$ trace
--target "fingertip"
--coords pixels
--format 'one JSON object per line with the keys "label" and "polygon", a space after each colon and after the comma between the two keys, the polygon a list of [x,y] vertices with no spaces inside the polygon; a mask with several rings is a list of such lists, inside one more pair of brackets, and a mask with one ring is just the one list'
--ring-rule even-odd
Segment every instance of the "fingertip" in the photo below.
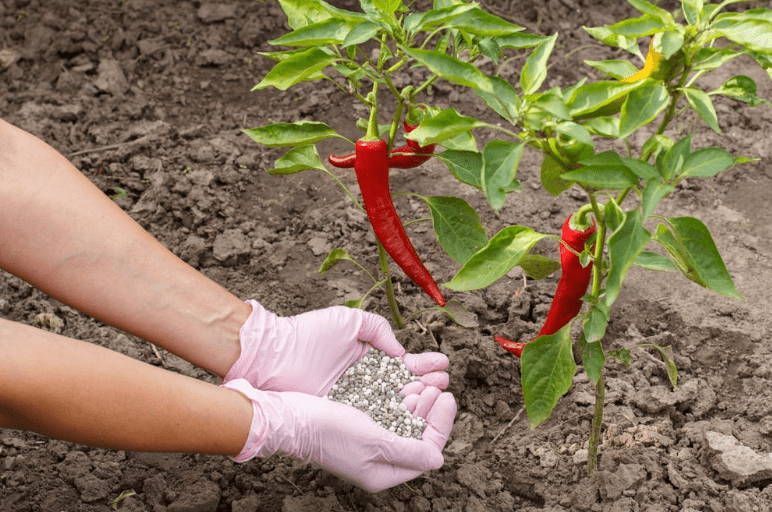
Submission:
{"label": "fingertip", "polygon": [[418,399],[416,407],[413,413],[416,416],[426,418],[428,414],[431,410],[436,400],[441,394],[441,390],[435,387],[427,387],[418,395]]}
{"label": "fingertip", "polygon": [[420,376],[419,381],[428,387],[435,387],[439,389],[444,389],[448,387],[449,383],[449,376],[447,372],[443,371],[436,371]]}
{"label": "fingertip", "polygon": [[403,396],[414,395],[420,394],[424,390],[426,386],[421,380],[410,382],[403,386],[399,393],[399,394]]}
{"label": "fingertip", "polygon": [[405,355],[405,349],[396,338],[389,323],[384,317],[368,312],[359,310],[362,316],[362,322],[358,338],[369,343],[375,348],[383,351],[391,357],[401,357]]}
{"label": "fingertip", "polygon": [[404,398],[402,402],[406,407],[409,412],[414,413],[419,400],[420,394],[410,394]]}
{"label": "fingertip", "polygon": [[447,442],[451,432],[457,411],[457,403],[452,393],[444,392],[436,399],[432,408],[427,415],[427,426],[421,439],[429,441],[441,451]]}
{"label": "fingertip", "polygon": [[443,370],[449,366],[449,358],[444,354],[437,352],[427,352],[419,354],[405,354],[403,360],[408,369],[415,374],[420,375],[436,371]]}

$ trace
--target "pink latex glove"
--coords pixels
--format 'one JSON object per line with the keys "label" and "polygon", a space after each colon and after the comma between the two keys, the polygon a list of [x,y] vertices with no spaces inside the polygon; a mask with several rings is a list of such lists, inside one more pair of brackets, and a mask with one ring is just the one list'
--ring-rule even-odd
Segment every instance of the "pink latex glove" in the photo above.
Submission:
{"label": "pink latex glove", "polygon": [[419,376],[419,380],[406,386],[404,395],[420,393],[427,386],[445,389],[450,379],[444,370],[449,362],[446,355],[436,352],[408,355],[395,337],[387,320],[380,316],[357,309],[339,306],[313,311],[290,317],[280,317],[268,311],[255,301],[248,301],[254,310],[240,331],[241,354],[225,377],[224,382],[240,378],[246,378],[253,387],[266,391],[296,391],[319,396],[327,395],[332,386],[349,367],[364,356],[372,347],[384,351],[391,357],[401,357],[409,370]]}
{"label": "pink latex glove", "polygon": [[420,440],[401,437],[385,429],[364,413],[352,407],[304,393],[263,391],[253,388],[245,379],[234,379],[222,385],[240,392],[252,401],[253,413],[251,428],[245,447],[233,460],[243,462],[255,457],[267,457],[275,454],[293,456],[307,462],[314,462],[333,474],[370,492],[377,492],[415,478],[426,471],[440,468],[444,462],[442,451],[448,439],[456,412],[456,404],[452,395],[428,386],[420,395],[419,406],[426,411],[427,425]]}

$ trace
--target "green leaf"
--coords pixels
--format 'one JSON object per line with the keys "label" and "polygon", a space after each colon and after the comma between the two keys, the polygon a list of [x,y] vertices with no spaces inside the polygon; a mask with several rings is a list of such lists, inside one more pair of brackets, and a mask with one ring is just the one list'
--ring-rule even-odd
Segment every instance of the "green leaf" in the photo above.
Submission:
{"label": "green leaf", "polygon": [[658,253],[643,251],[638,256],[635,261],[635,265],[648,270],[667,272],[678,270],[675,264],[668,258]]}
{"label": "green leaf", "polygon": [[467,12],[477,7],[472,4],[458,4],[440,8],[435,5],[435,9],[422,13],[414,13],[408,16],[405,22],[405,30],[409,33],[415,33],[447,23]]}
{"label": "green leaf", "polygon": [[657,159],[657,166],[661,175],[669,182],[681,173],[685,161],[691,153],[691,140],[693,135],[693,131],[671,146],[666,152],[661,154]]}
{"label": "green leaf", "polygon": [[703,7],[703,0],[682,0],[682,10],[686,19],[688,24],[692,26],[697,26],[699,23],[700,17]]}
{"label": "green leaf", "polygon": [[487,124],[474,118],[460,115],[452,108],[444,110],[432,118],[424,119],[417,128],[408,134],[406,138],[417,141],[422,146],[434,143],[440,143],[476,128],[487,126]]}
{"label": "green leaf", "polygon": [[603,302],[599,302],[596,306],[591,307],[583,326],[584,337],[588,343],[593,343],[602,340],[605,334],[609,320],[609,311],[605,310]]}
{"label": "green leaf", "polygon": [[520,83],[523,94],[529,94],[536,93],[546,78],[547,74],[547,64],[554,47],[558,34],[555,34],[538,44],[526,60],[521,72]]}
{"label": "green leaf", "polygon": [[638,184],[637,177],[630,170],[623,167],[618,168],[614,168],[598,166],[587,166],[580,169],[568,172],[561,175],[562,179],[576,182],[584,186],[591,187],[600,190],[621,190]]}
{"label": "green leaf", "polygon": [[629,367],[631,363],[631,355],[629,349],[622,349],[620,350],[611,350],[608,355],[615,358],[619,360]]}
{"label": "green leaf", "polygon": [[573,119],[569,112],[559,88],[553,88],[551,90],[527,96],[527,99],[532,108],[536,108],[554,116],[559,119],[569,121]]}
{"label": "green leaf", "polygon": [[524,27],[516,25],[506,21],[499,17],[484,11],[479,8],[475,8],[464,13],[446,23],[447,27],[460,30],[481,37],[497,37],[508,36],[523,31]]}
{"label": "green leaf", "polygon": [[619,117],[595,117],[582,122],[582,123],[592,134],[608,138],[619,139]]}
{"label": "green leaf", "polygon": [[536,243],[546,236],[529,228],[521,226],[508,226],[489,240],[487,244],[470,258],[446,286],[451,289],[462,291],[484,288],[506,275],[531,249]]}
{"label": "green leaf", "polygon": [[736,16],[728,17],[724,17],[714,23],[712,28],[722,36],[749,49],[768,54],[772,53],[772,20],[761,19],[745,14],[732,13]]}
{"label": "green leaf", "polygon": [[552,335],[540,337],[526,345],[521,358],[521,379],[525,405],[531,428],[535,428],[550,416],[559,399],[569,390],[576,371],[570,334],[571,321],[565,326],[559,331]]}
{"label": "green leaf", "polygon": [[625,60],[615,60],[593,61],[584,60],[584,63],[618,80],[629,77],[637,72],[638,68],[629,61]]}
{"label": "green leaf", "polygon": [[322,274],[326,273],[341,261],[349,261],[354,263],[358,265],[356,261],[343,249],[335,248],[326,257],[318,271],[321,275]]}
{"label": "green leaf", "polygon": [[659,134],[655,134],[648,138],[641,149],[641,154],[653,155],[657,164],[657,171],[661,177],[666,177],[661,172],[662,167],[661,167],[660,163],[664,156],[674,143],[669,137]]}
{"label": "green leaf", "polygon": [[645,15],[657,18],[659,20],[665,25],[674,25],[674,20],[671,14],[666,10],[654,5],[646,0],[627,0],[634,8]]}
{"label": "green leaf", "polygon": [[648,180],[654,178],[661,178],[661,177],[657,169],[654,165],[636,159],[626,158],[621,159],[623,165],[632,171],[635,175],[644,180]]}
{"label": "green leaf", "polygon": [[706,47],[700,49],[694,60],[693,69],[695,71],[713,71],[732,59],[743,54],[728,48],[712,48]]}
{"label": "green leaf", "polygon": [[635,18],[628,18],[607,27],[612,34],[628,38],[639,38],[645,36],[649,36],[662,31],[666,28],[667,24],[655,17],[647,15]]}
{"label": "green leaf", "polygon": [[507,81],[499,77],[492,77],[490,78],[494,93],[488,93],[475,88],[474,92],[490,107],[502,117],[508,121],[513,122],[517,119],[518,113],[518,106],[520,102],[516,91]]}
{"label": "green leaf", "polygon": [[580,162],[593,156],[594,152],[594,145],[592,137],[588,129],[580,124],[572,122],[564,122],[559,124],[555,128],[555,133],[557,136],[557,141],[561,151],[571,162]]}
{"label": "green leaf", "polygon": [[649,242],[651,235],[643,226],[642,219],[637,211],[633,210],[626,213],[623,223],[608,239],[609,261],[609,269],[606,284],[606,295],[603,302],[608,311],[620,293],[623,282],[630,267]]}
{"label": "green leaf", "polygon": [[272,86],[280,90],[285,90],[292,86],[305,81],[315,81],[325,76],[321,71],[335,61],[335,57],[323,49],[314,47],[300,53],[296,53],[276,64],[260,83],[254,86],[252,90],[263,89]]}
{"label": "green leaf", "polygon": [[588,377],[593,384],[597,384],[601,377],[602,373],[602,369],[606,361],[606,357],[600,342],[585,342],[583,336],[578,345],[582,364]]}
{"label": "green leaf", "polygon": [[401,4],[401,0],[372,0],[374,5],[380,10],[387,14],[391,15],[399,8]]}
{"label": "green leaf", "polygon": [[677,383],[678,373],[676,365],[674,361],[673,353],[671,347],[664,347],[653,344],[639,344],[632,348],[653,348],[659,351],[663,359],[670,382],[673,387],[677,387]]}
{"label": "green leaf", "polygon": [[630,92],[627,99],[621,109],[620,130],[619,138],[626,138],[643,126],[654,120],[668,106],[670,98],[664,85],[658,83],[643,86]]}
{"label": "green leaf", "polygon": [[271,147],[291,147],[314,144],[319,141],[329,138],[336,137],[346,139],[330,127],[324,123],[308,121],[303,120],[293,123],[277,123],[261,127],[241,130],[256,142],[263,145]]}
{"label": "green leaf", "polygon": [[712,176],[729,169],[735,165],[735,158],[728,152],[721,148],[711,147],[699,149],[687,156],[681,169],[681,177],[689,177],[693,176],[706,177]]}
{"label": "green leaf", "polygon": [[505,36],[500,36],[494,38],[500,48],[519,49],[524,49],[536,47],[549,38],[544,36],[521,32],[521,33]]}
{"label": "green leaf", "polygon": [[542,163],[540,176],[542,184],[545,190],[554,196],[558,196],[564,191],[569,189],[573,186],[573,182],[564,180],[560,177],[566,170],[564,166],[558,161],[548,155],[545,155]]}
{"label": "green leaf", "polygon": [[654,47],[661,54],[664,59],[669,59],[679,51],[680,51],[683,46],[684,40],[684,34],[682,30],[667,30],[661,34],[663,35],[659,41],[659,47]]}
{"label": "green leaf", "polygon": [[628,37],[615,32],[607,27],[583,27],[590,35],[607,45],[610,46],[623,49],[643,59],[643,57],[638,46],[637,37]]}
{"label": "green leaf", "polygon": [[624,221],[625,215],[621,208],[613,197],[609,199],[604,208],[604,214],[609,233],[614,233]]}
{"label": "green leaf", "polygon": [[428,68],[441,78],[455,84],[475,90],[479,89],[490,94],[494,94],[495,92],[489,78],[476,67],[472,64],[460,60],[450,55],[432,50],[426,50],[402,48],[407,54]]}
{"label": "green leaf", "polygon": [[341,20],[361,20],[363,15],[334,7],[324,1],[316,0],[278,0],[281,6],[288,19],[288,23],[290,27],[296,30],[315,23],[329,19],[334,17]]}
{"label": "green leaf", "polygon": [[641,205],[641,213],[643,220],[646,220],[650,214],[654,211],[657,206],[662,199],[671,193],[675,191],[675,187],[671,185],[662,182],[660,178],[656,177],[648,180],[642,194]]}
{"label": "green leaf", "polygon": [[520,188],[519,184],[516,179],[516,174],[523,151],[525,143],[516,144],[509,142],[494,140],[487,143],[483,151],[483,161],[482,188],[491,207],[497,211],[504,205],[507,193]]}
{"label": "green leaf", "polygon": [[315,145],[306,145],[291,149],[284,155],[280,158],[276,160],[274,168],[266,171],[270,174],[275,175],[287,175],[306,170],[318,170],[327,171],[321,160]]}
{"label": "green leaf", "polygon": [[[698,219],[690,217],[677,217],[668,219],[674,237],[677,242],[677,246],[689,265],[699,277],[700,282],[696,282],[726,297],[742,299],[742,297],[736,289],[709,231],[705,225]],[[661,235],[658,228],[657,237],[659,242],[665,237]]]}
{"label": "green leaf", "polygon": [[717,133],[721,133],[716,112],[712,101],[709,95],[700,89],[694,88],[684,88],[683,91],[688,102],[691,107],[707,125]]}
{"label": "green leaf", "polygon": [[711,95],[717,94],[729,97],[746,103],[752,106],[756,106],[760,104],[771,105],[769,101],[762,99],[757,96],[757,87],[756,83],[752,78],[742,75],[732,77],[728,80],[719,88],[709,93]]}
{"label": "green leaf", "polygon": [[477,143],[472,133],[470,132],[463,132],[450,139],[446,139],[439,145],[449,150],[467,151],[478,152],[477,147]]}
{"label": "green leaf", "polygon": [[537,254],[527,254],[521,258],[519,264],[528,278],[535,280],[541,280],[553,274],[562,267],[559,261],[553,260]]}
{"label": "green leaf", "polygon": [[453,300],[449,300],[444,307],[434,306],[430,309],[442,311],[454,322],[462,327],[469,328],[475,328],[479,327],[479,323],[475,314],[467,310],[460,302]]}
{"label": "green leaf", "polygon": [[571,95],[566,102],[572,118],[580,120],[593,117],[613,115],[619,111],[626,96],[633,91],[645,85],[644,80],[630,83],[613,81],[600,81],[581,86],[573,90]]}
{"label": "green leaf", "polygon": [[433,225],[438,241],[449,256],[463,265],[481,248],[487,244],[488,239],[477,212],[463,199],[455,197],[434,196],[434,197],[419,196],[425,201],[431,212]]}
{"label": "green leaf", "polygon": [[342,20],[332,18],[299,28],[268,43],[277,46],[297,46],[301,47],[318,46],[336,44],[340,44],[344,39],[352,27]]}
{"label": "green leaf", "polygon": [[[492,60],[494,64],[498,64],[499,60],[499,56],[502,54],[502,50],[498,45],[495,39],[491,38],[483,38],[478,43],[478,47],[482,54]],[[500,77],[490,77],[491,79]]]}
{"label": "green leaf", "polygon": [[346,34],[341,44],[343,47],[347,47],[364,43],[372,39],[378,35],[382,28],[379,24],[369,21],[367,21],[359,24]]}
{"label": "green leaf", "polygon": [[434,156],[445,163],[448,168],[455,178],[464,183],[482,190],[482,172],[483,166],[482,153],[474,151],[452,150],[447,150]]}

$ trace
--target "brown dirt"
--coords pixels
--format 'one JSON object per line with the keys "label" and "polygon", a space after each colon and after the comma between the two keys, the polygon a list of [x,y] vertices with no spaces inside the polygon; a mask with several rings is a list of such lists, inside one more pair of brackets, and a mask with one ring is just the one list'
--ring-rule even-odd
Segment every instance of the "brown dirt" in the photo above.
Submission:
{"label": "brown dirt", "polygon": [[[697,120],[677,127],[695,131],[694,147],[712,144],[761,161],[733,169],[714,179],[687,182],[662,206],[665,213],[696,215],[708,225],[745,302],[712,295],[679,276],[632,270],[627,288],[615,306],[607,339],[611,348],[647,340],[673,346],[680,373],[679,390],[670,392],[663,366],[655,354],[636,350],[630,367],[615,363],[608,365],[606,423],[600,471],[589,479],[581,456],[592,414],[592,387],[581,370],[549,421],[529,431],[519,383],[519,362],[493,343],[492,333],[527,338],[539,330],[557,278],[527,284],[516,271],[484,291],[448,294],[477,315],[478,328],[462,329],[435,312],[418,314],[399,335],[410,351],[438,349],[450,355],[451,389],[459,401],[459,413],[442,469],[372,496],[317,470],[280,457],[235,465],[223,457],[115,452],[74,445],[23,432],[0,429],[0,511],[107,511],[123,490],[136,492],[117,507],[127,511],[539,511],[772,511],[772,477],[734,478],[708,447],[707,431],[730,435],[767,461],[772,450],[772,377],[769,302],[772,279],[769,151],[765,127],[772,118],[769,108],[750,109],[733,101],[717,101],[723,134],[715,134]],[[276,178],[263,172],[279,153],[256,146],[238,130],[274,121],[325,120],[349,137],[357,137],[351,99],[327,84],[305,84],[288,91],[249,92],[270,64],[254,52],[271,49],[265,42],[284,32],[283,15],[276,4],[234,0],[215,16],[209,3],[138,0],[0,0],[0,48],[13,62],[0,68],[0,116],[50,142],[109,195],[124,188],[129,195],[115,200],[157,238],[191,264],[244,299],[253,297],[275,312],[287,315],[344,302],[369,286],[364,275],[343,263],[324,276],[316,272],[328,250],[339,246],[372,266],[376,262],[369,225],[331,180],[316,172]],[[561,34],[547,87],[568,85],[584,74],[598,78],[581,60],[607,58],[611,53],[593,43],[580,27],[607,24],[631,14],[626,4],[584,0],[550,0],[523,7],[521,2],[490,0],[484,6],[536,32]],[[440,163],[432,162],[418,170],[393,172],[392,189],[463,197],[480,209],[489,236],[511,223],[556,233],[566,215],[584,201],[576,191],[554,199],[538,189],[538,155],[528,154],[518,171],[526,192],[513,196],[497,218],[477,191],[456,183]],[[62,334],[109,347],[155,365],[214,382],[214,377],[165,352],[160,360],[146,342],[95,321],[6,274],[0,274],[0,316],[31,325],[37,315],[50,312],[63,320]],[[412,226],[411,237],[439,282],[447,281],[458,267],[438,248],[430,227],[423,223]],[[451,86],[438,85],[431,102],[488,117],[474,97]],[[771,97],[769,79],[750,62],[737,62],[714,83],[741,72],[756,77],[762,97]],[[431,306],[413,284],[400,275],[397,282],[406,311]],[[395,201],[406,219],[428,215],[422,202],[402,196]],[[389,314],[379,294],[366,305],[369,310]],[[212,248],[221,235],[233,241],[223,253]],[[356,186],[350,172],[337,173],[348,186]],[[544,243],[536,251],[551,255],[557,248]],[[348,148],[333,142],[325,150],[338,153]]]}

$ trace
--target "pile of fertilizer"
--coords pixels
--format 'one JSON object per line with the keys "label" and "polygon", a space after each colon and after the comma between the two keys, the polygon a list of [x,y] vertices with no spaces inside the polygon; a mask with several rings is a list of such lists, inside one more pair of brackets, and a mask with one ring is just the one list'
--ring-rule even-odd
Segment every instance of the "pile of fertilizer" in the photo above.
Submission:
{"label": "pile of fertilizer", "polygon": [[406,384],[417,380],[417,376],[411,373],[400,358],[389,357],[385,352],[372,350],[360,360],[349,368],[332,388],[327,397],[328,399],[354,407],[364,412],[385,428],[399,436],[420,439],[425,427],[425,420],[413,416],[401,402],[403,397],[398,392]]}

